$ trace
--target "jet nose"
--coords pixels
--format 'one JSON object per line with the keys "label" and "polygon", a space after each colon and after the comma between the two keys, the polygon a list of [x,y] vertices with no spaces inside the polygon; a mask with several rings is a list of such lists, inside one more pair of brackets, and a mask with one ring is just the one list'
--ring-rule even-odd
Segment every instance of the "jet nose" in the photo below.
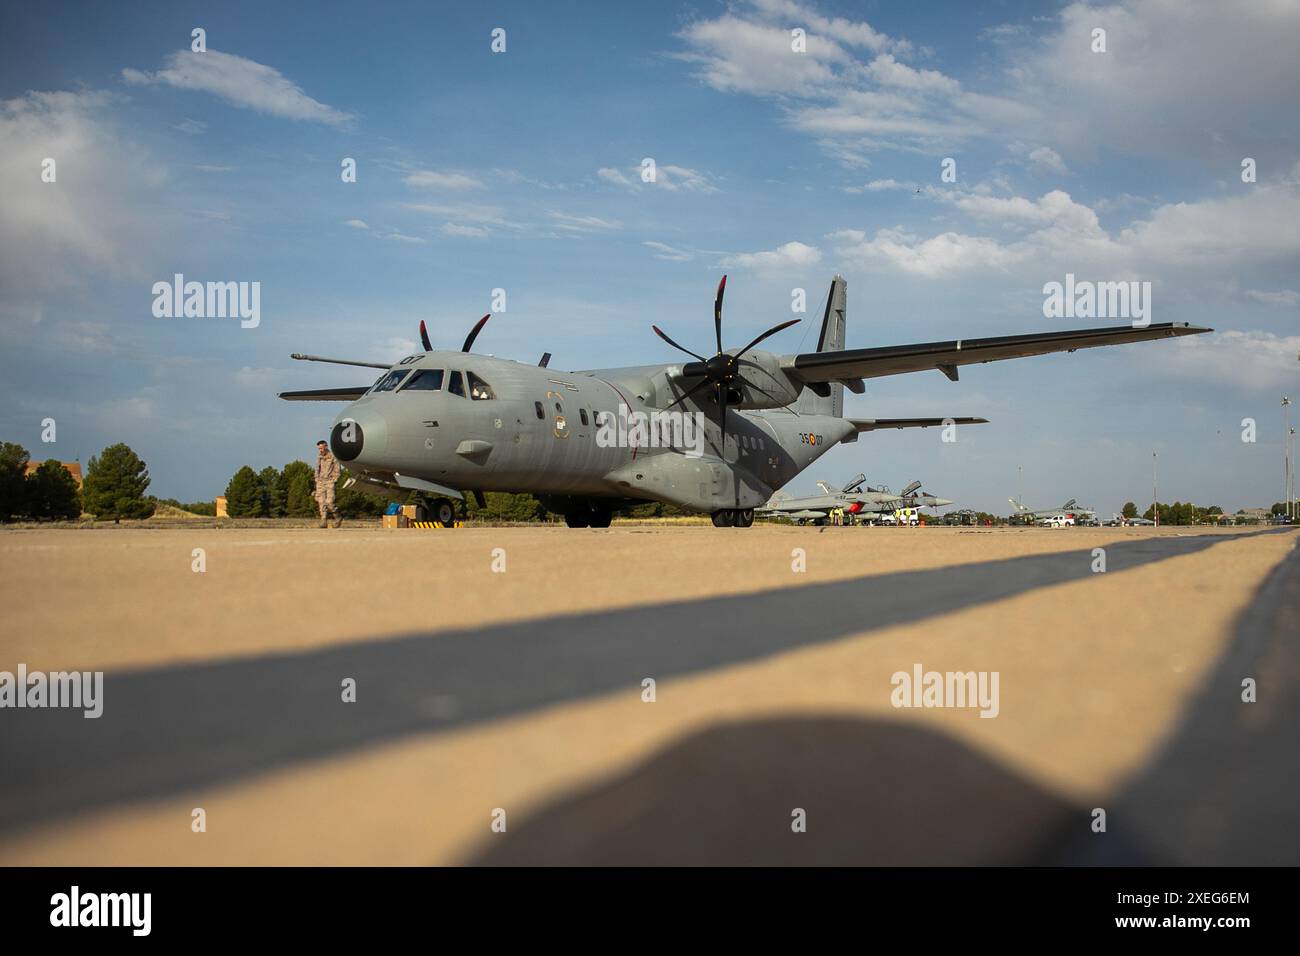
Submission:
{"label": "jet nose", "polygon": [[952,500],[937,498],[933,506],[934,507],[942,507],[950,505],[954,503]]}
{"label": "jet nose", "polygon": [[362,463],[375,461],[383,455],[387,446],[387,428],[383,416],[371,410],[358,411],[346,413],[337,420],[330,434],[330,447],[335,457],[344,462],[356,462],[364,456]]}

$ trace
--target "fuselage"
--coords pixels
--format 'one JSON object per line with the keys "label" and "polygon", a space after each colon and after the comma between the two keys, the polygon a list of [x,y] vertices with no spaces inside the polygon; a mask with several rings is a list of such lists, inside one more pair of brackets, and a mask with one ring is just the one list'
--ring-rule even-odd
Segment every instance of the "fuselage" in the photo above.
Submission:
{"label": "fuselage", "polygon": [[[692,399],[668,410],[680,393],[665,365],[568,373],[474,353],[436,351],[407,357],[383,374],[373,388],[338,414],[330,439],[333,450],[348,470],[371,482],[392,483],[399,474],[458,491],[510,491],[547,496],[666,501],[698,511],[756,508],[832,446],[857,432],[852,424],[838,417],[792,413],[783,409],[728,410],[725,448],[711,389],[703,389]],[[661,413],[692,414],[701,428],[698,440],[688,444]],[[633,427],[638,415],[644,416],[647,428]]]}

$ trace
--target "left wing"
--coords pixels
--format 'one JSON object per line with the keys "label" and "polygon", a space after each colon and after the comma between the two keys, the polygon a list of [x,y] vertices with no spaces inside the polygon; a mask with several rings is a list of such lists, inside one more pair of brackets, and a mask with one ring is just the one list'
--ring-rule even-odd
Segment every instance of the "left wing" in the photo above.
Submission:
{"label": "left wing", "polygon": [[358,386],[281,392],[278,396],[282,399],[292,401],[354,401],[360,398],[369,390],[370,386]]}
{"label": "left wing", "polygon": [[958,366],[1088,348],[1210,332],[1210,328],[1193,326],[1188,323],[1161,323],[1142,327],[1124,326],[958,340],[897,346],[797,354],[782,359],[783,369],[790,377],[805,384],[841,381],[861,386],[860,379],[938,369],[955,382]]}

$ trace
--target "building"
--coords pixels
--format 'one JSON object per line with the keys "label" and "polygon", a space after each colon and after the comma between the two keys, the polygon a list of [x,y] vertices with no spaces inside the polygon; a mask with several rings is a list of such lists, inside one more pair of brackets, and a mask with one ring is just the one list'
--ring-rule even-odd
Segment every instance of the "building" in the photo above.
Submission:
{"label": "building", "polygon": [[[82,490],[83,478],[80,462],[73,462],[59,462],[62,466],[75,480],[78,492]],[[44,463],[33,460],[29,460],[26,466],[25,476],[30,476]]]}

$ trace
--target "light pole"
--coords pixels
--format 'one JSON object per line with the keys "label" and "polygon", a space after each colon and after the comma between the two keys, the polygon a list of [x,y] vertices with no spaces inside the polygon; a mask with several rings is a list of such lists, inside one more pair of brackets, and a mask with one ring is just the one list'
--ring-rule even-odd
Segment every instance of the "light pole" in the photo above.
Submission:
{"label": "light pole", "polygon": [[1289,408],[1291,404],[1291,399],[1284,395],[1281,400],[1281,404],[1284,410],[1285,420],[1284,473],[1285,477],[1284,490],[1284,509],[1287,516],[1293,517],[1292,500],[1293,496],[1292,487],[1291,461],[1292,432],[1289,422]]}
{"label": "light pole", "polygon": [[1153,520],[1156,527],[1159,527],[1158,499],[1157,494],[1157,453],[1154,449],[1152,454],[1153,460]]}

